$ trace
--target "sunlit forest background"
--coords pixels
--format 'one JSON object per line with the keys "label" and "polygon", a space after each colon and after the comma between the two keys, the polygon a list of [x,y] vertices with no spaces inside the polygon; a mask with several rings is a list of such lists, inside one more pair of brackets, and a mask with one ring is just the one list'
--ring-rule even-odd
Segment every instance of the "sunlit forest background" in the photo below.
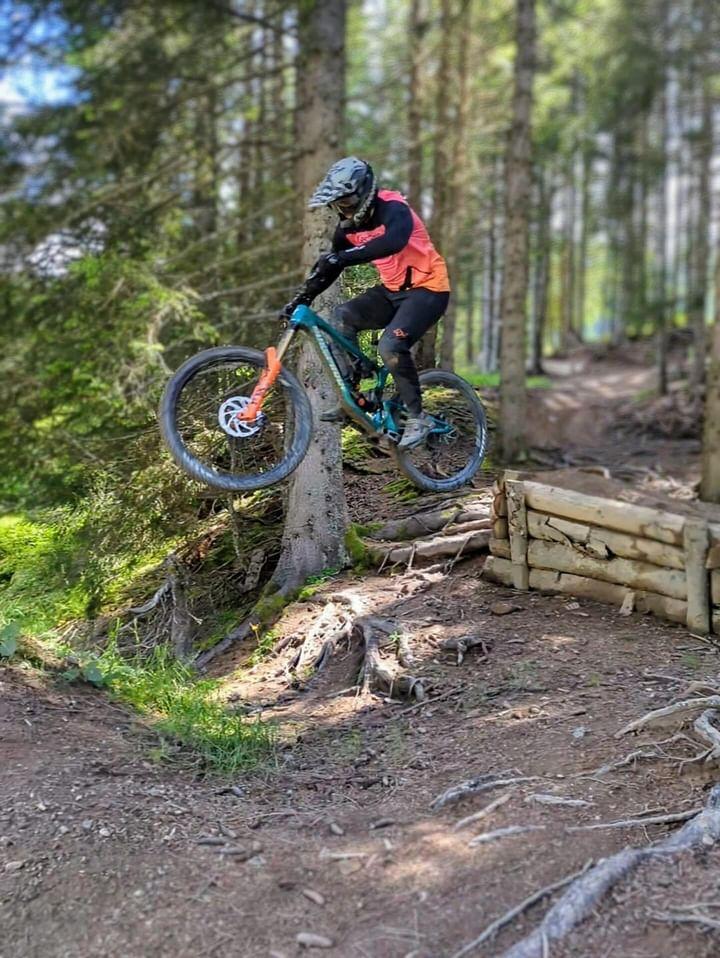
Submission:
{"label": "sunlit forest background", "polygon": [[[2,0],[0,14],[3,101],[0,212],[0,503],[0,572],[9,582],[1,615],[43,629],[74,616],[94,617],[179,543],[189,541],[216,511],[162,454],[154,416],[160,388],[180,361],[206,345],[237,342],[262,347],[277,337],[276,314],[301,281],[300,254],[305,197],[297,189],[298,60],[297,5],[279,0],[136,3],[129,0]],[[701,390],[717,247],[717,226],[713,201],[720,9],[714,0],[543,0],[537,3],[537,48],[534,64],[527,352],[527,373],[543,374],[543,358],[585,341],[618,344],[643,337],[654,345],[660,392],[668,389],[667,343],[688,340],[689,389]],[[515,63],[515,4],[507,0],[356,0],[348,4],[343,128],[337,131],[337,155],[356,154],[371,162],[385,186],[402,190],[428,223],[432,237],[450,263],[453,303],[438,336],[435,361],[491,388],[498,380],[503,263],[505,166]],[[366,266],[343,280],[353,291],[373,281]],[[228,556],[237,544],[226,529]]]}

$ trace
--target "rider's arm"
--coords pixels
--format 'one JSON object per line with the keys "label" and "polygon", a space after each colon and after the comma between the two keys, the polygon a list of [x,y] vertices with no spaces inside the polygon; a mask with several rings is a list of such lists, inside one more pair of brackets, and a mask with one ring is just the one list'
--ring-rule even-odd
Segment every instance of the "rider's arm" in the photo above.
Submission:
{"label": "rider's arm", "polygon": [[380,224],[385,226],[384,234],[372,239],[360,246],[346,248],[338,251],[338,259],[342,267],[369,262],[389,256],[399,252],[408,244],[413,228],[413,222],[410,208],[407,204],[393,200],[383,204],[380,213]]}
{"label": "rider's arm", "polygon": [[[316,263],[301,290],[292,301],[285,306],[283,312],[289,316],[296,305],[301,304],[310,305],[314,299],[331,286],[343,271],[346,266],[340,262],[328,263],[326,253]],[[347,249],[350,245],[342,229],[338,226],[333,237],[332,246],[332,253],[337,254],[340,250]]]}

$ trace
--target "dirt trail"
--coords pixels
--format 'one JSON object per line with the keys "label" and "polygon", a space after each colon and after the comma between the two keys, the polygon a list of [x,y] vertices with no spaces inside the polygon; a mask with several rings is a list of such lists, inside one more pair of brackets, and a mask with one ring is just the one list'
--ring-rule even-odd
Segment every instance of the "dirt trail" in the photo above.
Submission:
{"label": "dirt trail", "polygon": [[[393,614],[407,629],[430,700],[413,709],[376,695],[339,694],[357,674],[357,649],[340,650],[320,678],[299,689],[289,686],[275,659],[248,670],[245,650],[224,657],[231,697],[277,725],[282,745],[275,766],[231,781],[168,767],[155,760],[153,738],[140,722],[92,690],[59,684],[29,668],[9,667],[0,672],[0,721],[3,773],[0,786],[0,958],[63,958],[226,955],[242,958],[291,958],[306,953],[296,936],[309,932],[333,942],[324,953],[350,958],[449,958],[493,920],[537,889],[625,846],[662,836],[673,826],[569,832],[566,827],[631,817],[647,812],[683,811],[703,804],[708,782],[678,775],[676,763],[645,763],[601,775],[593,771],[651,740],[615,740],[620,725],[667,701],[683,683],[719,673],[718,650],[678,628],[595,604],[533,594],[518,595],[478,580],[481,561],[472,560],[426,582],[415,573],[343,579],[325,584],[318,598],[343,590],[356,593],[378,614]],[[670,927],[653,917],[673,902],[718,898],[719,852],[710,848],[672,863],[653,862],[618,890],[554,957],[699,958],[718,954],[718,942],[693,926]],[[480,774],[499,773],[530,780],[494,789],[434,813],[430,802],[448,787]],[[547,903],[535,907],[474,955],[499,955],[541,918]],[[487,656],[471,650],[461,666],[438,643],[470,632],[482,634],[490,647]],[[294,606],[280,625],[282,636],[305,631],[320,609],[316,602]],[[472,847],[467,842],[479,833],[511,825],[536,825],[536,830]],[[456,822],[508,792],[511,796],[485,820],[455,831]],[[531,798],[539,794],[585,801],[583,806],[552,805]],[[244,853],[224,854],[208,837],[233,845]],[[496,614],[499,599],[518,607],[509,614]]]}

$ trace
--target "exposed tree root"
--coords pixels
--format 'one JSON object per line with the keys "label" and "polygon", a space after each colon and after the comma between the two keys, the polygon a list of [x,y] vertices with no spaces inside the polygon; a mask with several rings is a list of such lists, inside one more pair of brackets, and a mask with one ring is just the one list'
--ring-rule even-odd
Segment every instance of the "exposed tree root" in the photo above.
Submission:
{"label": "exposed tree root", "polygon": [[[697,924],[706,929],[716,930],[720,930],[720,919],[707,914],[699,905],[691,905],[680,909],[680,908],[667,912],[658,912],[652,913],[651,917],[655,920],[672,924]],[[705,907],[717,907],[716,903],[707,903]]]}
{"label": "exposed tree root", "polygon": [[[715,724],[720,717],[720,695],[713,689],[714,694],[693,698],[687,698],[663,708],[654,710],[632,722],[616,733],[616,739],[628,733],[670,724],[687,726],[690,734],[680,731],[669,739],[651,744],[654,752],[639,750],[630,754],[626,759],[599,769],[598,774],[626,765],[636,758],[669,759],[678,763],[680,772],[684,771],[687,766],[705,766],[716,765],[720,760],[720,730]],[[660,746],[680,740],[686,741],[696,748],[699,743],[702,750],[692,755],[668,755]]]}
{"label": "exposed tree root", "polygon": [[496,829],[492,831],[480,834],[471,839],[468,843],[468,847],[473,847],[495,841],[503,838],[545,829],[545,825],[514,825]]}
{"label": "exposed tree root", "polygon": [[279,617],[288,601],[295,591],[294,584],[285,584],[273,592],[262,595],[248,616],[223,639],[211,648],[197,656],[194,663],[197,669],[201,671],[206,669],[210,662],[223,653],[234,644],[242,641],[250,635],[263,628],[269,628]]}
{"label": "exposed tree root", "polygon": [[463,958],[485,942],[495,937],[499,931],[543,898],[565,887],[586,872],[593,862],[588,862],[582,869],[568,876],[537,891],[490,924],[477,938],[467,944],[459,951],[454,954],[451,958]]}
{"label": "exposed tree root", "polygon": [[451,638],[446,640],[441,643],[441,648],[450,651],[454,651],[457,656],[457,664],[459,665],[463,662],[465,655],[469,649],[479,648],[481,653],[481,658],[487,658],[492,641],[481,636],[472,634],[459,637]]}
{"label": "exposed tree root", "polygon": [[452,829],[455,831],[459,830],[470,824],[483,820],[490,815],[498,808],[506,804],[511,798],[514,793],[510,791],[492,801],[481,810],[465,817],[456,822]]}
{"label": "exposed tree root", "polygon": [[[676,832],[657,843],[638,849],[629,848],[601,861],[587,873],[574,880],[568,889],[548,912],[538,927],[530,934],[503,953],[502,958],[542,958],[548,943],[562,939],[588,916],[611,887],[627,876],[646,860],[657,855],[671,855],[717,841],[720,837],[720,785],[715,785],[711,791],[705,808]],[[468,954],[482,942],[479,938],[452,956],[458,958]]]}
{"label": "exposed tree root", "polygon": [[515,769],[510,769],[499,773],[490,773],[468,780],[450,788],[435,798],[430,806],[433,811],[437,811],[466,797],[477,794],[499,787],[518,784],[537,780],[537,777],[528,777],[519,775]]}
{"label": "exposed tree root", "polygon": [[[364,658],[361,671],[360,682],[363,692],[375,691],[392,697],[413,698],[419,702],[425,700],[425,689],[420,679],[412,675],[403,673],[388,663],[388,659],[382,656],[380,650],[381,644],[390,645],[397,628],[392,623],[374,616],[361,616],[354,623],[354,633],[362,637],[364,645]],[[395,642],[393,651],[397,663],[401,664],[401,655],[399,649],[399,643]]]}
{"label": "exposed tree root", "polygon": [[720,695],[715,694],[698,698],[687,699],[666,707],[654,710],[632,722],[616,733],[615,737],[619,738],[631,732],[639,731],[649,727],[658,727],[668,724],[665,719],[672,718],[673,722],[679,718],[684,721],[707,709],[715,709],[720,708]]}
{"label": "exposed tree root", "polygon": [[346,641],[350,647],[355,640],[362,645],[363,657],[357,687],[360,691],[415,699],[418,703],[425,700],[425,687],[418,677],[405,671],[416,663],[411,648],[411,637],[393,620],[367,613],[365,605],[360,597],[349,591],[328,596],[314,624],[300,640],[291,640],[275,650],[284,651],[292,645],[292,654],[281,670],[289,683],[297,686],[311,681],[327,666],[340,643]]}
{"label": "exposed tree root", "polygon": [[655,816],[650,816],[642,818],[618,820],[617,821],[596,823],[588,825],[569,826],[565,829],[569,832],[574,832],[596,830],[603,830],[619,828],[644,827],[650,825],[675,823],[688,820],[698,814],[702,809],[695,808],[684,812]]}

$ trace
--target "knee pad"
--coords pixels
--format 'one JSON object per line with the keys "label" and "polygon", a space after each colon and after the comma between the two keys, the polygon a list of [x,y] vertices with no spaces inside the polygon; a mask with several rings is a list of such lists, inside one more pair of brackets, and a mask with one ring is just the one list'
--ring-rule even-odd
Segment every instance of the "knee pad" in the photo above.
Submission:
{"label": "knee pad", "polygon": [[342,304],[333,311],[333,324],[341,334],[352,340],[357,336],[357,330],[352,321],[352,311],[346,308],[346,304]]}
{"label": "knee pad", "polygon": [[402,339],[396,339],[383,335],[378,344],[378,351],[386,365],[390,368],[396,368],[399,364],[401,355],[410,352],[409,348]]}

